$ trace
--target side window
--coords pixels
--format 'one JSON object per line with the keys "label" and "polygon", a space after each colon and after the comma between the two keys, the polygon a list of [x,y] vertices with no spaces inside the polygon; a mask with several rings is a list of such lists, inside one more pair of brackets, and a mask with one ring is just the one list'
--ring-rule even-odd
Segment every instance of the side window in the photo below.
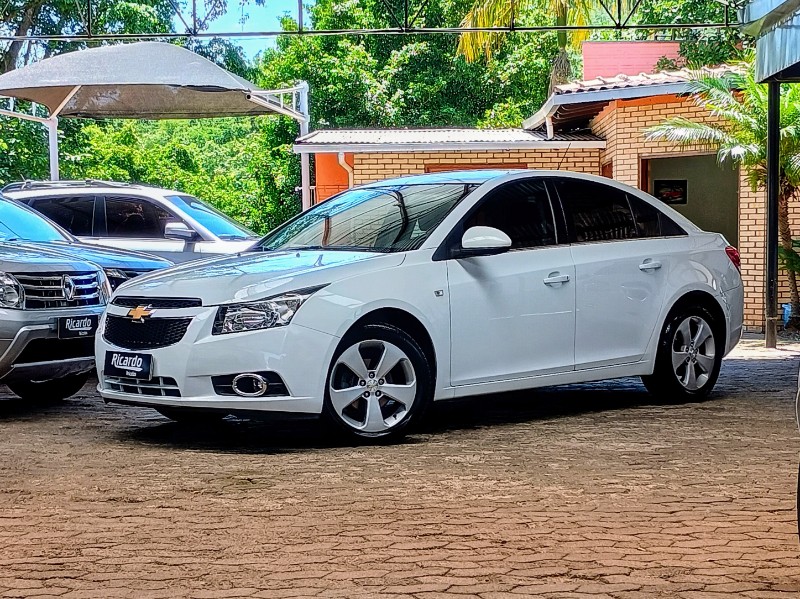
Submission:
{"label": "side window", "polygon": [[125,197],[106,197],[106,217],[108,236],[113,237],[154,238],[164,238],[164,228],[166,223],[176,220],[172,215],[145,199]]}
{"label": "side window", "polygon": [[653,237],[686,235],[685,231],[665,214],[647,202],[629,194],[627,195],[635,220],[637,231],[639,237]]}
{"label": "side window", "polygon": [[556,244],[556,237],[553,213],[544,181],[533,179],[521,181],[512,181],[490,192],[474,213],[470,215],[464,225],[464,229],[474,226],[488,226],[497,228],[506,233],[512,240],[512,249],[523,249]]}
{"label": "side window", "polygon": [[553,183],[563,204],[567,219],[570,225],[576,242],[584,242],[631,239],[638,236],[636,224],[625,192],[609,186],[585,180],[564,178],[554,180]]}
{"label": "side window", "polygon": [[32,207],[49,218],[74,235],[79,236],[92,236],[94,220],[94,196],[80,196],[78,197],[69,197],[49,198],[36,200],[31,203]]}

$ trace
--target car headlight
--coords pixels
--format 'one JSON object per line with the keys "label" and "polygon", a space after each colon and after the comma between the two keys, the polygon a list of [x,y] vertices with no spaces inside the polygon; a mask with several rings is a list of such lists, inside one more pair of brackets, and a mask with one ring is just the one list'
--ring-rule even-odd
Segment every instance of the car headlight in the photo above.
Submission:
{"label": "car headlight", "polygon": [[101,270],[98,273],[98,279],[100,286],[100,296],[104,304],[108,303],[112,295],[113,291],[111,285],[107,276],[105,272]]}
{"label": "car headlight", "polygon": [[299,308],[312,295],[325,286],[320,286],[282,294],[274,297],[247,303],[233,304],[219,307],[211,334],[217,335],[241,332],[285,326],[289,324]]}
{"label": "car headlight", "polygon": [[0,307],[7,308],[21,308],[24,300],[24,293],[22,287],[13,275],[0,271]]}

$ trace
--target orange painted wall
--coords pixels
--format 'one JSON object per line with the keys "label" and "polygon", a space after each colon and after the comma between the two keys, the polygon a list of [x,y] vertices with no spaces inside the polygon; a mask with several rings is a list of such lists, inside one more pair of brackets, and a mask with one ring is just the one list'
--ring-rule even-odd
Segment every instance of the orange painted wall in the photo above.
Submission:
{"label": "orange painted wall", "polygon": [[[344,190],[348,189],[349,185],[347,171],[338,164],[338,154],[334,153],[317,153],[315,156],[315,170],[316,204]],[[352,153],[345,153],[345,162],[353,168],[354,163],[354,157]]]}

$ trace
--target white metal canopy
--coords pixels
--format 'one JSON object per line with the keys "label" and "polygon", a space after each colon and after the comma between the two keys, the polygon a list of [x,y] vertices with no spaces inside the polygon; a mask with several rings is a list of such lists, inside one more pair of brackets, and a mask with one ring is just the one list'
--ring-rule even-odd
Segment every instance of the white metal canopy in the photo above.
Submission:
{"label": "white metal canopy", "polygon": [[[164,119],[177,118],[201,118],[282,114],[299,121],[301,135],[307,134],[309,126],[308,86],[304,81],[292,87],[265,91],[248,81],[229,72],[203,57],[182,47],[162,42],[139,42],[86,49],[58,55],[0,75],[0,97],[8,97],[9,107],[0,110],[0,114],[43,123],[49,130],[51,179],[59,178],[57,126],[59,117]],[[309,158],[301,155],[303,209],[310,207],[310,175]],[[47,117],[15,110],[16,99],[29,101],[47,108]]]}

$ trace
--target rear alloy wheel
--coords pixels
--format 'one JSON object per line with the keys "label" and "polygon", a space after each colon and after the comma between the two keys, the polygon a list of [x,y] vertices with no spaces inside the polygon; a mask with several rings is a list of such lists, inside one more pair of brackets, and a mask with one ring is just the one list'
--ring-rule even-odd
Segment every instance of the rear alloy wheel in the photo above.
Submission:
{"label": "rear alloy wheel", "polygon": [[671,317],[666,324],[659,343],[655,367],[653,375],[642,377],[644,384],[651,393],[665,399],[673,399],[677,401],[703,398],[711,392],[718,378],[723,350],[722,343],[717,337],[710,312],[700,306],[686,309]]}
{"label": "rear alloy wheel", "polygon": [[374,324],[367,326],[344,340],[331,365],[325,396],[324,414],[328,421],[350,436],[362,439],[383,439],[401,436],[412,422],[421,416],[430,401],[433,390],[431,369],[425,354],[413,338],[401,330],[391,325]]}
{"label": "rear alloy wheel", "polygon": [[88,380],[90,372],[66,375],[60,378],[43,381],[28,381],[18,380],[5,383],[12,392],[25,400],[41,402],[58,401],[75,395],[82,389]]}

